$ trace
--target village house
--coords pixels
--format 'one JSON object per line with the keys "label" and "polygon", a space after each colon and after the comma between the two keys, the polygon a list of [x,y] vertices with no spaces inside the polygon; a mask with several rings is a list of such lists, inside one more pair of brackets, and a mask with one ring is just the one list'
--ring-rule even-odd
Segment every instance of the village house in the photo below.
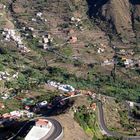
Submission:
{"label": "village house", "polygon": [[32,27],[28,27],[29,30],[34,31],[34,28]]}
{"label": "village house", "polygon": [[77,38],[76,36],[72,36],[69,38],[69,42],[72,43],[76,43],[78,39]]}
{"label": "village house", "polygon": [[10,113],[6,113],[2,115],[2,118],[6,119],[4,118],[10,118],[11,117]]}
{"label": "village house", "polygon": [[134,65],[134,61],[131,59],[125,59],[124,62],[124,64],[126,68],[133,67]]}
{"label": "village house", "polygon": [[0,103],[0,109],[4,109],[5,107],[6,106],[2,103]]}
{"label": "village house", "polygon": [[32,21],[34,22],[38,21],[34,18],[32,18]]}
{"label": "village house", "polygon": [[0,72],[0,80],[4,80],[9,81],[11,79],[9,78],[10,74],[9,73],[5,71],[6,72]]}
{"label": "village house", "polygon": [[46,34],[48,35],[43,35],[42,40],[38,41],[41,43],[43,43],[43,45],[42,45],[44,50],[48,49],[50,46],[53,40],[53,39],[50,34]]}
{"label": "village house", "polygon": [[26,140],[41,140],[45,139],[45,136],[46,138],[49,132],[50,132],[53,125],[51,122],[45,119],[38,119],[35,123],[35,124],[26,136],[25,139]]}
{"label": "village house", "polygon": [[19,78],[18,77],[18,74],[20,73],[16,72],[12,77],[15,79]]}
{"label": "village house", "polygon": [[123,49],[121,49],[119,53],[120,54],[125,55],[126,53],[127,52]]}
{"label": "village house", "polygon": [[42,17],[43,13],[39,12],[35,15],[38,17]]}
{"label": "village house", "polygon": [[51,125],[48,120],[44,119],[38,119],[38,121],[36,121],[35,125],[38,127],[42,127],[46,128],[51,127]]}
{"label": "village house", "polygon": [[10,96],[8,93],[4,93],[6,94],[3,94],[1,98],[5,100],[11,97]]}
{"label": "village house", "polygon": [[26,52],[24,53],[28,52],[27,53],[31,51],[25,46],[19,33],[17,33],[14,29],[10,29],[4,28],[3,32],[2,33],[3,37],[4,35],[5,41],[9,41],[12,40],[16,42],[17,43],[17,47],[19,48],[21,52]]}
{"label": "village house", "polygon": [[134,106],[134,102],[128,101],[130,102],[128,102],[130,107],[133,108]]}
{"label": "village house", "polygon": [[9,112],[11,113],[6,113],[2,115],[2,118],[5,119],[5,118],[10,119],[18,119],[22,117],[32,118],[34,115],[33,113],[26,110],[17,110],[19,111],[16,110],[14,111]]}
{"label": "village house", "polygon": [[75,87],[74,89],[71,85],[63,84],[58,83],[60,82],[56,83],[58,82],[48,80],[48,82],[47,80],[48,85],[58,88],[58,89],[63,91],[66,92],[74,92],[75,91]]}
{"label": "village house", "polygon": [[0,11],[4,10],[6,7],[6,5],[2,4],[0,4]]}
{"label": "village house", "polygon": [[49,38],[44,36],[43,37],[43,43],[45,44],[49,43]]}
{"label": "village house", "polygon": [[12,111],[11,113],[10,111],[11,118],[20,118],[21,116],[20,112],[18,111]]}
{"label": "village house", "polygon": [[99,53],[99,54],[104,52],[105,51],[104,48],[98,48],[97,53]]}
{"label": "village house", "polygon": [[68,95],[70,96],[74,96],[75,94],[75,92],[69,92]]}
{"label": "village house", "polygon": [[74,22],[80,22],[82,20],[79,18],[75,17],[71,17],[71,21]]}
{"label": "village house", "polygon": [[92,103],[90,106],[90,107],[94,112],[96,109],[96,103]]}
{"label": "village house", "polygon": [[106,59],[102,64],[103,66],[112,65],[115,63],[113,62],[115,61]]}

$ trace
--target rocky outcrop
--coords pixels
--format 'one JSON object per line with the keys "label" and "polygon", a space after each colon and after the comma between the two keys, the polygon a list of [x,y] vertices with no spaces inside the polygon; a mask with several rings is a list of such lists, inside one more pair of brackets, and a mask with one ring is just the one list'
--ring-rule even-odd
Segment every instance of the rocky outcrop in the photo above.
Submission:
{"label": "rocky outcrop", "polygon": [[87,0],[89,7],[89,15],[90,17],[94,17],[107,22],[108,24],[113,25],[114,29],[124,43],[132,43],[136,42],[136,37],[138,40],[139,31],[138,27],[140,27],[140,1],[136,0]]}

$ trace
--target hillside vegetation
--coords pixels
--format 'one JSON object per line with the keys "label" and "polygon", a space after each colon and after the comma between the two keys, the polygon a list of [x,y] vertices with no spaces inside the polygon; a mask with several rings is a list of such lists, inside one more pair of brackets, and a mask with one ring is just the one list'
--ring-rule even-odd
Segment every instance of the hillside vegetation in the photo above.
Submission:
{"label": "hillside vegetation", "polygon": [[[16,29],[17,34],[20,34],[23,40],[30,52],[21,52],[14,41],[6,42],[1,33],[0,56],[0,71],[7,71],[12,75],[17,72],[19,73],[18,78],[9,81],[3,80],[0,81],[1,91],[12,88],[15,93],[20,94],[22,90],[27,90],[31,91],[40,89],[40,85],[45,84],[49,80],[53,80],[73,85],[76,89],[90,89],[106,95],[114,96],[120,99],[135,100],[139,100],[139,95],[140,89],[139,85],[140,81],[140,70],[138,64],[134,64],[133,68],[127,68],[124,64],[125,59],[132,59],[138,63],[139,58],[138,46],[139,42],[139,17],[140,13],[139,7],[139,3],[130,2],[126,0],[103,0],[91,0],[37,0],[33,1],[25,0],[15,0],[11,1],[0,1],[6,5],[6,9],[3,12],[3,18],[5,22],[1,24],[1,28],[5,28]],[[43,37],[49,35],[51,41],[45,46],[43,46]],[[41,17],[36,14],[42,12]],[[121,54],[122,50],[126,54]]]}

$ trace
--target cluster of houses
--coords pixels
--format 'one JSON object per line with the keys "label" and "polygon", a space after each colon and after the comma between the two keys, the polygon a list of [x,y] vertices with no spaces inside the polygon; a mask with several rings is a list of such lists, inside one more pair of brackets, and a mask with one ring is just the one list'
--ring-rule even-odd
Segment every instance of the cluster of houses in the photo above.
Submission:
{"label": "cluster of houses", "polygon": [[122,57],[122,59],[123,63],[126,68],[132,68],[132,69],[136,67],[140,68],[140,60],[139,59],[137,60],[129,58]]}
{"label": "cluster of houses", "polygon": [[33,18],[32,19],[33,22],[37,22],[38,19],[43,20],[41,21],[47,22],[47,18],[46,20],[43,16],[43,13],[42,12],[38,12],[37,14],[36,12],[36,16],[37,17]]}
{"label": "cluster of houses", "polygon": [[50,34],[47,34],[42,36],[42,40],[40,40],[40,43],[44,44],[43,45],[43,49],[46,50],[50,47],[53,40],[53,39]]}
{"label": "cluster of houses", "polygon": [[60,90],[64,91],[65,92],[74,92],[75,90],[76,89],[71,86],[72,85],[62,84],[58,82],[48,80],[47,83],[49,85],[55,87]]}
{"label": "cluster of houses", "polygon": [[[125,67],[126,68],[131,68],[140,67],[140,60],[136,60],[138,61],[131,59],[127,58],[123,58],[122,56],[121,60],[120,60]],[[105,66],[114,65],[114,63],[117,63],[115,64],[119,63],[119,61],[115,62],[113,61],[115,60],[111,59],[112,60],[107,59],[100,65]]]}
{"label": "cluster of houses", "polygon": [[[86,110],[89,112],[90,111],[91,112],[92,111],[96,111],[97,106],[96,103],[91,103],[90,106],[86,106]],[[75,106],[72,107],[72,108],[75,114],[77,111],[81,111],[79,107]]]}
{"label": "cluster of houses", "polygon": [[74,24],[78,29],[83,30],[82,21],[80,18],[76,17],[71,17],[71,24]]}
{"label": "cluster of houses", "polygon": [[123,61],[124,59],[124,64],[126,68],[131,67],[135,66],[134,65],[134,61],[131,59],[125,59],[124,57]]}
{"label": "cluster of houses", "polygon": [[99,46],[100,46],[97,50],[98,55],[99,54],[104,53],[104,52],[107,47],[107,46],[102,43],[100,43]]}
{"label": "cluster of houses", "polygon": [[100,65],[105,66],[114,65],[114,60],[112,58],[111,60],[108,59],[104,60],[104,62]]}
{"label": "cluster of houses", "polygon": [[10,94],[6,93],[0,95],[3,95],[0,97],[4,100],[9,99],[10,98]]}
{"label": "cluster of houses", "polygon": [[0,80],[5,80],[9,81],[10,80],[9,76],[11,75],[7,72],[4,72],[0,71]]}
{"label": "cluster of houses", "polygon": [[133,52],[135,51],[131,50],[120,49],[118,53],[118,54],[123,55],[133,55],[135,53]]}
{"label": "cluster of houses", "polygon": [[119,56],[120,60],[126,68],[131,68],[140,67],[140,61],[137,57],[137,59],[132,58],[133,54],[134,56],[134,51],[132,50],[121,49],[117,51],[117,53]]}
{"label": "cluster of houses", "polygon": [[20,50],[22,52],[27,53],[31,51],[25,46],[25,45],[22,38],[21,39],[21,35],[14,30],[16,29],[12,29],[4,28],[2,34],[6,42],[7,40],[8,42],[11,41],[11,40],[16,42],[17,46]]}
{"label": "cluster of houses", "polygon": [[[119,55],[119,59],[117,60],[112,59],[114,58],[110,59],[106,59],[100,64],[103,66],[111,66],[115,64],[115,63],[119,65],[120,64],[126,68],[131,68],[140,67],[140,60],[138,59],[132,59],[128,56],[131,56],[135,53],[131,50],[127,50],[127,51],[124,49],[120,49],[119,52],[116,53]],[[102,43],[99,44],[95,47],[98,47],[97,50],[98,55],[99,54],[104,53],[107,47]],[[112,48],[116,48],[115,46]],[[97,46],[101,46],[99,47]]]}
{"label": "cluster of houses", "polygon": [[[16,119],[29,118],[33,118],[34,117],[34,113],[30,110],[30,108],[31,110],[30,105],[26,105],[25,108],[25,110],[15,110],[8,113],[1,114],[0,117],[0,123],[1,125],[3,121],[4,123],[6,118],[6,120]],[[48,102],[47,101],[43,101],[38,103],[34,106],[41,108],[40,109],[47,106],[48,104]],[[0,106],[0,110],[1,110],[5,109],[5,106],[1,101]]]}
{"label": "cluster of houses", "polygon": [[11,76],[8,72],[5,71],[5,72],[0,71],[0,81],[3,80],[10,81],[12,79],[17,79],[18,77],[18,72],[17,72]]}
{"label": "cluster of houses", "polygon": [[27,118],[31,118],[35,115],[33,113],[26,110],[20,110],[18,111],[11,111],[10,113],[6,113],[1,115],[1,118],[6,119],[14,119]]}
{"label": "cluster of houses", "polygon": [[[104,66],[111,66],[115,64],[120,65],[126,68],[132,68],[130,69],[140,68],[140,60],[139,58],[135,59],[133,59],[130,57],[134,54],[133,50],[128,50],[126,51],[125,49],[121,49],[117,52],[118,56],[119,59],[115,60],[114,58],[109,59],[107,58],[102,61],[104,62],[101,62],[101,65]],[[100,54],[104,53],[107,48],[107,46],[105,44],[101,43],[97,44],[95,44],[94,47],[97,48],[97,53]],[[117,47],[113,46],[114,49],[117,49],[115,48]],[[88,45],[87,47],[89,47]]]}

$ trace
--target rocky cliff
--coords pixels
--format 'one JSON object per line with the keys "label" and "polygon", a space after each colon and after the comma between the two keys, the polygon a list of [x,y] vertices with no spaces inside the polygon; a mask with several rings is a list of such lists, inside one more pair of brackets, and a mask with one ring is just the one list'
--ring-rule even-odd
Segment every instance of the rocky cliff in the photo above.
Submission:
{"label": "rocky cliff", "polygon": [[89,7],[89,16],[92,17],[97,18],[108,23],[109,26],[107,27],[111,27],[119,36],[124,43],[132,43],[139,42],[140,38],[140,1],[138,0],[87,0]]}

